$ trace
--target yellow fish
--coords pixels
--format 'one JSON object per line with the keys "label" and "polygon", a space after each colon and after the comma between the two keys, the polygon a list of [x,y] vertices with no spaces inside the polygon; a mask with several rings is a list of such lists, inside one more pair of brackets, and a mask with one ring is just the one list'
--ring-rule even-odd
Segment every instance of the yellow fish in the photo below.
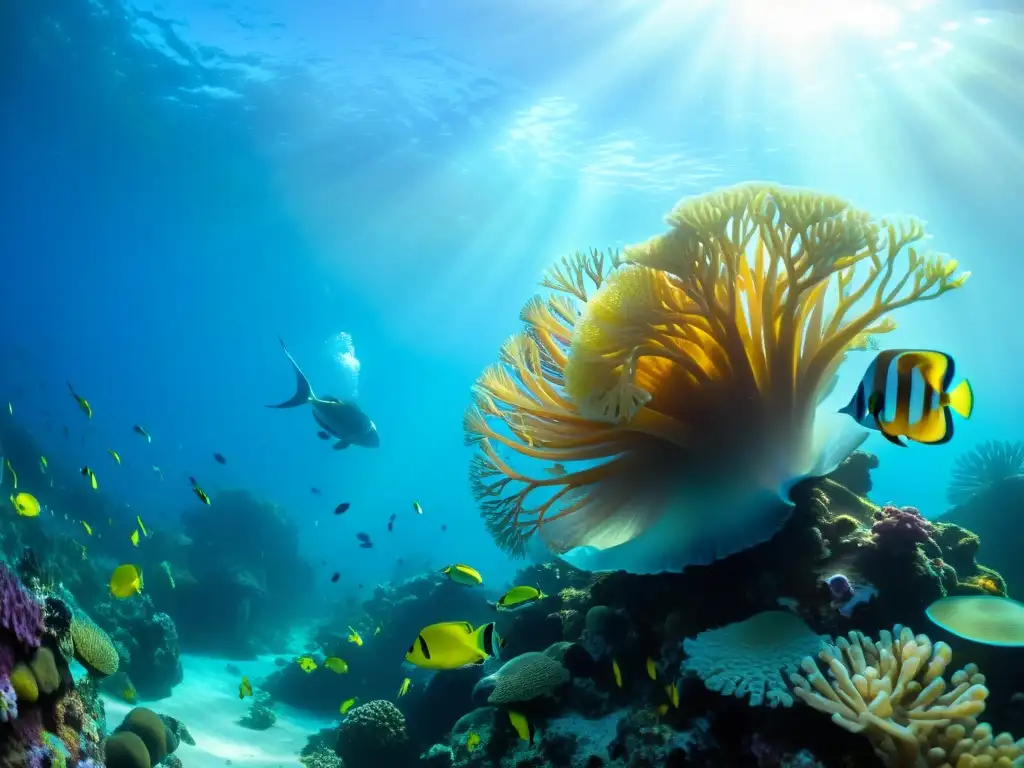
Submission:
{"label": "yellow fish", "polygon": [[192,488],[193,492],[201,502],[207,505],[211,505],[211,500],[209,496],[197,485]]}
{"label": "yellow fish", "polygon": [[481,574],[475,569],[467,565],[461,564],[453,564],[441,570],[441,573],[447,575],[451,581],[466,586],[474,586],[481,585],[483,581]]}
{"label": "yellow fish", "polygon": [[243,699],[247,696],[253,696],[253,688],[247,676],[243,676],[239,685],[239,700]]}
{"label": "yellow fish", "polygon": [[421,515],[423,514],[423,509],[418,501],[413,501],[413,508],[416,514]]}
{"label": "yellow fish", "polygon": [[91,527],[87,522],[83,520],[84,521],[80,521],[85,530],[88,535],[93,535],[93,532]]}
{"label": "yellow fish", "polygon": [[148,532],[145,527],[141,519],[137,514],[136,518],[138,526],[141,531],[143,536],[148,538]]}
{"label": "yellow fish", "polygon": [[481,740],[479,734],[475,732],[470,732],[467,737],[465,742],[465,746],[468,752],[472,753],[479,745]]}
{"label": "yellow fish", "polygon": [[33,495],[26,492],[22,492],[10,495],[10,500],[18,515],[26,517],[35,517],[39,515],[41,507],[38,501]]}
{"label": "yellow fish", "polygon": [[678,708],[679,706],[679,692],[674,681],[663,688],[669,700],[673,707]]}
{"label": "yellow fish", "polygon": [[109,588],[112,596],[118,599],[124,599],[141,592],[143,588],[143,574],[136,566],[129,564],[119,565],[114,571],[110,580]]}
{"label": "yellow fish", "polygon": [[360,634],[356,630],[349,626],[350,633],[347,638],[349,642],[356,644],[358,646],[363,646],[363,640]]}
{"label": "yellow fish", "polygon": [[398,697],[400,698],[407,694],[411,685],[411,681],[410,678],[405,678],[402,683],[399,689],[398,693]]}
{"label": "yellow fish", "polygon": [[528,586],[516,586],[507,591],[495,604],[496,608],[508,610],[525,607],[548,597],[536,587]]}
{"label": "yellow fish", "polygon": [[493,622],[474,629],[468,622],[443,622],[427,626],[421,630],[406,653],[406,661],[422,668],[438,670],[446,670],[459,668],[473,664],[482,664],[488,657],[497,656],[499,651],[504,645],[504,640],[499,637]]}
{"label": "yellow fish", "polygon": [[612,668],[615,681],[617,687],[621,689],[623,686],[623,680],[620,668],[616,660],[613,657],[612,662]]}
{"label": "yellow fish", "polygon": [[297,659],[297,663],[304,672],[310,673],[316,669],[317,665],[314,659],[308,656],[302,656]]}
{"label": "yellow fish", "polygon": [[379,625],[375,630],[374,635],[376,636],[380,634],[382,630],[382,629]]}
{"label": "yellow fish", "polygon": [[128,703],[133,704],[137,702],[137,692],[133,685],[129,681],[120,692],[121,697]]}
{"label": "yellow fish", "polygon": [[98,482],[95,474],[91,468],[87,466],[83,466],[80,471],[83,476],[89,479],[91,485],[94,490],[98,490]]}
{"label": "yellow fish", "polygon": [[117,464],[121,464],[121,459],[118,453],[112,449],[108,449],[108,452],[113,459],[114,459]]}
{"label": "yellow fish", "polygon": [[134,530],[132,533],[130,538],[133,546],[137,547],[140,539],[138,530]]}
{"label": "yellow fish", "polygon": [[652,658],[648,657],[646,661],[646,665],[647,673],[651,680],[657,680],[657,670],[655,662]]}
{"label": "yellow fish", "polygon": [[901,437],[929,445],[943,444],[951,440],[954,432],[953,411],[966,419],[970,418],[974,405],[974,395],[966,378],[950,390],[955,374],[955,362],[951,356],[940,351],[896,349],[880,352],[866,370],[851,400],[840,412],[849,415],[866,428],[877,430],[890,442],[906,447]]}
{"label": "yellow fish", "polygon": [[664,716],[668,712],[669,708],[668,704],[663,703],[659,705],[656,709],[658,716]]}
{"label": "yellow fish", "polygon": [[41,473],[46,474],[48,467],[48,462],[45,456],[40,456],[40,469]]}
{"label": "yellow fish", "polygon": [[510,722],[521,740],[528,741],[531,746],[534,744],[535,730],[533,724],[521,713],[517,711],[509,709],[508,712]]}
{"label": "yellow fish", "polygon": [[344,715],[355,705],[356,701],[356,697],[352,697],[342,702],[339,709],[340,713]]}
{"label": "yellow fish", "polygon": [[328,657],[324,663],[324,667],[336,673],[341,674],[347,673],[349,670],[348,664],[343,660],[337,657]]}
{"label": "yellow fish", "polygon": [[13,483],[13,488],[16,490],[18,487],[18,477],[9,459],[5,459],[6,466],[11,474]]}
{"label": "yellow fish", "polygon": [[72,396],[76,401],[79,407],[86,416],[91,419],[92,417],[92,409],[88,401],[77,394],[70,383],[69,381],[67,384]]}

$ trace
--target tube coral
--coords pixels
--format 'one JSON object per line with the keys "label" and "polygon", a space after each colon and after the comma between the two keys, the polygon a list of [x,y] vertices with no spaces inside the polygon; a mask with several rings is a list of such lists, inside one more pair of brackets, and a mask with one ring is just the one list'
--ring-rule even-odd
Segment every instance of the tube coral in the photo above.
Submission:
{"label": "tube coral", "polygon": [[[865,434],[838,414],[819,409],[847,352],[896,327],[887,314],[915,302],[933,299],[963,284],[968,274],[955,275],[957,263],[913,248],[924,236],[923,225],[914,219],[878,220],[835,197],[753,182],[683,201],[669,214],[670,231],[620,254],[580,253],[563,259],[541,283],[551,294],[532,298],[520,314],[527,330],[510,338],[474,386],[474,402],[464,417],[465,441],[478,449],[471,465],[471,487],[493,537],[508,552],[522,557],[537,533],[548,550],[583,568],[651,573],[709,562],[769,538],[789,515],[789,489],[803,477],[827,474],[864,439]],[[548,462],[541,474],[520,468],[520,458]]]}

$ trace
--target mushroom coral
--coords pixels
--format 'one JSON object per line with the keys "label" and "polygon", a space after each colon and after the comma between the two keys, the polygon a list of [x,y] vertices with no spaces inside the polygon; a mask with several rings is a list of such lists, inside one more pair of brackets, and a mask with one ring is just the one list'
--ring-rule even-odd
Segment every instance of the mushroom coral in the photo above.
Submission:
{"label": "mushroom coral", "polygon": [[506,341],[498,360],[478,378],[464,422],[466,443],[477,447],[471,466],[471,487],[492,536],[511,555],[553,554],[585,570],[655,573],[712,561],[771,538],[792,511],[789,491],[801,479],[828,474],[862,442],[867,433],[847,417],[818,406],[832,389],[847,351],[873,347],[874,337],[896,327],[887,314],[915,302],[933,299],[963,284],[969,273],[956,275],[956,262],[912,247],[925,236],[923,225],[913,218],[876,219],[836,197],[764,183],[747,183],[682,201],[668,216],[670,231],[618,254],[593,251],[563,258],[540,284],[550,293],[530,299],[520,315],[527,328]]}

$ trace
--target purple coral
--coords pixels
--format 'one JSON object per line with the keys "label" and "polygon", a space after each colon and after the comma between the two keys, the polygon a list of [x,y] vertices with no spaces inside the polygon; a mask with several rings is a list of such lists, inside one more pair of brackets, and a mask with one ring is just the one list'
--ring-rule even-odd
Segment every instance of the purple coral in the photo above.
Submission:
{"label": "purple coral", "polygon": [[898,551],[913,551],[918,544],[924,544],[932,541],[933,526],[915,507],[898,508],[892,505],[886,505],[874,514],[875,520],[872,526],[872,532],[875,543],[881,548]]}
{"label": "purple coral", "polygon": [[0,629],[7,630],[21,643],[31,650],[39,646],[44,627],[43,623],[42,608],[29,591],[23,587],[17,577],[4,564],[0,563]]}
{"label": "purple coral", "polygon": [[0,679],[0,724],[12,722],[18,718],[17,697],[10,680],[5,674]]}

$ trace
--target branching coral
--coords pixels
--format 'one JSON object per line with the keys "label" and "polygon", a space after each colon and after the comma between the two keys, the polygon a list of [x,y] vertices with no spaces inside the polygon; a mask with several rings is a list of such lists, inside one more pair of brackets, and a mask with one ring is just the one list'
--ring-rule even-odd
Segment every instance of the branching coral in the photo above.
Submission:
{"label": "branching coral", "polygon": [[850,632],[850,639],[839,638],[834,645],[824,644],[817,657],[830,672],[827,679],[811,656],[802,660],[802,674],[791,675],[795,696],[808,705],[831,716],[834,723],[850,731],[866,735],[879,756],[888,768],[924,768],[934,766],[963,768],[1008,767],[1024,754],[1024,742],[1015,742],[1007,733],[994,737],[989,726],[976,722],[984,710],[988,692],[984,678],[973,663],[954,673],[947,684],[945,673],[952,659],[952,650],[943,642],[932,644],[928,637],[897,625],[892,634],[884,630],[877,644],[859,632]]}
{"label": "branching coral", "polygon": [[967,503],[975,496],[1003,480],[1024,475],[1024,441],[1011,442],[989,440],[975,446],[972,450],[957,457],[955,462],[947,492],[947,500],[953,505],[961,505]]}
{"label": "branching coral", "polygon": [[[664,552],[656,556],[630,554],[623,563],[573,563],[598,570],[620,567],[640,571],[674,570],[729,554],[771,536],[789,512],[765,513],[765,502],[801,476],[827,473],[857,445],[852,439],[826,447],[830,426],[815,420],[815,410],[848,350],[867,347],[871,336],[894,329],[889,313],[913,303],[933,299],[963,284],[968,274],[955,275],[956,263],[913,248],[925,232],[917,220],[877,220],[835,197],[754,182],[684,201],[669,214],[670,232],[617,255],[593,251],[564,258],[541,284],[551,295],[534,297],[521,312],[527,329],[506,341],[497,364],[486,369],[474,387],[474,402],[464,418],[466,441],[478,448],[471,467],[471,485],[492,536],[509,552],[522,556],[535,533],[558,555],[580,547],[605,552],[653,532]],[[521,470],[514,456],[547,463],[544,473]]]}

